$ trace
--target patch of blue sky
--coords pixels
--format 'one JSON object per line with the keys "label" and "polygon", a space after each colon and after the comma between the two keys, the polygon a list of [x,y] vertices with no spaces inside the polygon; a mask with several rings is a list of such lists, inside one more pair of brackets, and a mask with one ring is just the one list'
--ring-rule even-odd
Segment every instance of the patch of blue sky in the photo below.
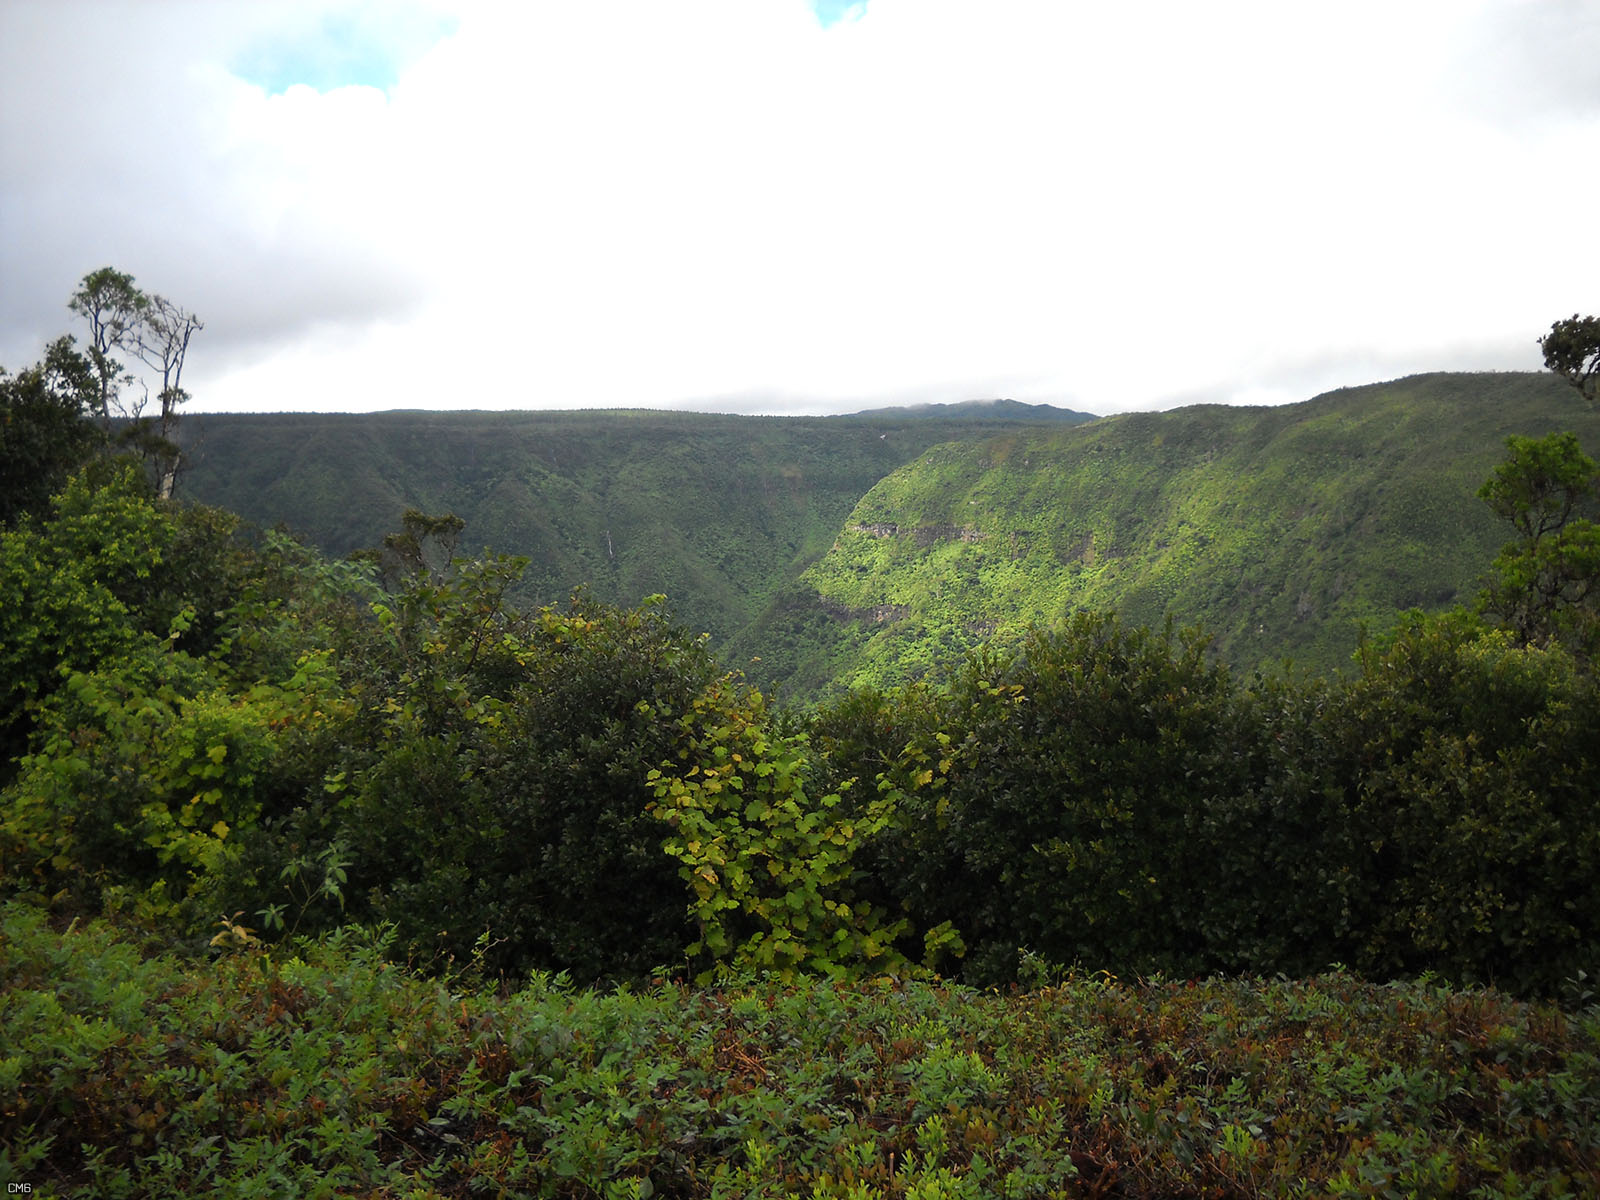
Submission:
{"label": "patch of blue sky", "polygon": [[235,57],[229,68],[233,74],[271,94],[280,94],[299,84],[323,92],[358,85],[388,91],[397,83],[401,71],[438,42],[454,33],[457,23],[453,18],[403,5],[382,7],[383,18],[377,19],[371,11],[324,13],[314,26],[260,40]]}
{"label": "patch of blue sky", "polygon": [[859,20],[865,14],[868,0],[811,0],[812,7],[818,21],[825,30],[843,21]]}

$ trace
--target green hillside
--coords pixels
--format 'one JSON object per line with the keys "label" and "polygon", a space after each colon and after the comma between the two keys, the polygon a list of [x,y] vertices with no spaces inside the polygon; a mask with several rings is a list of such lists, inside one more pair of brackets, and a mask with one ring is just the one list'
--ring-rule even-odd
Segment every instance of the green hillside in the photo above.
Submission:
{"label": "green hillside", "polygon": [[[181,487],[192,498],[231,509],[264,527],[282,523],[334,555],[377,544],[408,508],[455,513],[468,523],[459,548],[528,556],[531,560],[521,600],[537,604],[564,600],[574,587],[586,583],[598,598],[627,604],[664,592],[678,618],[720,643],[752,620],[781,586],[826,550],[856,501],[883,476],[935,444],[1015,428],[1030,406],[1000,403],[875,412],[857,417],[775,418],[640,411],[195,415],[184,423],[192,461]],[[1040,421],[1092,420],[1088,415],[1041,408]]]}
{"label": "green hillside", "polygon": [[1349,662],[1363,621],[1382,630],[1402,608],[1440,608],[1468,598],[1508,533],[1474,494],[1503,452],[1505,436],[1573,429],[1589,448],[1600,444],[1600,416],[1554,376],[1529,374],[1435,374],[1333,392],[1301,404],[1271,408],[1200,406],[1163,413],[1125,415],[1066,430],[1027,429],[933,448],[879,483],[855,507],[830,550],[729,647],[729,661],[760,658],[760,672],[804,696],[836,682],[898,682],[954,661],[972,644],[1082,609],[1113,609],[1136,623],[1199,623],[1215,634],[1217,650],[1239,669],[1276,665],[1285,658],[1315,671]]}

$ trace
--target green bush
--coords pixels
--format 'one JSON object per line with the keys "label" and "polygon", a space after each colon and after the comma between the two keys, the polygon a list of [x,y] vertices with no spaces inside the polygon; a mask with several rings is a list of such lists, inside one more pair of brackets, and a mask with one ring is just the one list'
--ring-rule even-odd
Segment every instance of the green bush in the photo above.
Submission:
{"label": "green bush", "polygon": [[878,779],[902,792],[894,820],[861,851],[859,892],[924,930],[949,921],[969,948],[964,978],[986,983],[1015,977],[1019,949],[1118,973],[1313,972],[1344,962],[1380,979],[1426,972],[1548,996],[1581,972],[1594,973],[1600,934],[1600,711],[1594,678],[1561,647],[1524,647],[1463,614],[1409,618],[1382,646],[1368,649],[1361,674],[1342,681],[1259,679],[1241,687],[1206,659],[1200,640],[1125,628],[1109,618],[1078,617],[1056,633],[1033,633],[1016,654],[981,653],[941,693],[858,693],[819,712],[811,723],[823,780]]}
{"label": "green bush", "polygon": [[1018,948],[1027,947],[1057,961],[1080,961],[1121,971],[1206,969],[1201,935],[1207,901],[1205,849],[1198,839],[1206,800],[1238,789],[1248,760],[1236,735],[1234,689],[1225,670],[1207,661],[1200,637],[1125,628],[1112,618],[1079,616],[1057,631],[1033,631],[1014,654],[975,654],[939,699],[933,740],[911,746],[910,783],[921,787],[905,811],[912,848],[902,885],[904,898],[924,926],[952,919],[969,947],[968,976],[981,982],[1013,977]]}
{"label": "green bush", "polygon": [[1363,852],[1353,866],[1365,888],[1360,926],[1366,941],[1351,963],[1379,977],[1433,969],[1455,980],[1493,982],[1516,991],[1550,994],[1578,970],[1595,971],[1600,934],[1600,709],[1595,681],[1562,647],[1518,647],[1507,633],[1483,631],[1465,617],[1410,619],[1346,689],[1325,719],[1343,742],[1349,814]]}
{"label": "green bush", "polygon": [[18,777],[0,796],[0,861],[12,886],[67,902],[79,910],[96,911],[105,903],[130,903],[146,917],[177,919],[173,929],[195,933],[214,922],[217,911],[257,899],[264,893],[247,868],[246,847],[261,837],[263,822],[291,811],[314,782],[296,774],[289,741],[326,720],[320,707],[334,682],[325,660],[311,659],[283,686],[261,683],[240,694],[223,687],[203,662],[168,647],[144,646],[96,672],[73,672],[42,708],[35,751],[20,758]]}
{"label": "green bush", "polygon": [[167,628],[153,629],[147,608],[157,585],[157,573],[176,534],[171,521],[152,501],[138,465],[120,462],[104,468],[109,475],[101,487],[84,472],[74,477],[42,520],[0,533],[0,652],[0,757],[8,760],[22,750],[32,729],[31,708],[57,687],[65,671],[90,669],[130,652],[143,635],[165,636]]}
{"label": "green bush", "polygon": [[453,580],[417,583],[383,619],[388,641],[376,648],[371,678],[354,686],[364,708],[352,738],[368,748],[354,754],[343,818],[355,861],[352,885],[368,892],[370,915],[393,921],[414,949],[465,955],[484,931],[491,933],[490,965],[520,973],[535,967],[567,969],[582,980],[640,977],[656,965],[679,961],[692,936],[686,917],[688,894],[661,845],[666,832],[648,813],[647,772],[678,753],[685,735],[677,721],[720,673],[702,645],[671,625],[654,606],[631,612],[577,598],[568,609],[517,614],[504,605],[517,563],[463,565]]}

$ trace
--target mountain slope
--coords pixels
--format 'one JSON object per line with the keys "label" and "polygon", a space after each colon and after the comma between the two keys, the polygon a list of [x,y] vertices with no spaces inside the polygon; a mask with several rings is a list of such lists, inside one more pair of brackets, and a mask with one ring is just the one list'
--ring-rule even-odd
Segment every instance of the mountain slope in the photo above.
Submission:
{"label": "mountain slope", "polygon": [[[664,592],[680,621],[720,642],[751,621],[777,590],[826,549],[855,502],[884,475],[934,444],[1014,428],[1030,406],[1007,405],[1003,414],[981,404],[949,416],[935,409],[889,410],[863,417],[773,418],[639,411],[194,415],[182,426],[192,460],[181,487],[197,500],[227,507],[266,527],[282,522],[331,554],[376,545],[407,508],[456,513],[467,521],[461,552],[483,547],[531,558],[520,600],[533,603],[557,602],[582,583],[603,599],[632,605],[648,594]],[[1060,421],[1062,410],[1051,409],[1041,420]]]}
{"label": "mountain slope", "polygon": [[1215,635],[1216,651],[1242,670],[1273,665],[1285,658],[1319,671],[1348,662],[1364,621],[1381,630],[1407,607],[1439,608],[1468,598],[1508,533],[1474,494],[1503,453],[1505,436],[1574,429],[1590,450],[1600,449],[1600,416],[1549,374],[1437,374],[1333,392],[1298,405],[1260,409],[1202,406],[1155,414],[1130,414],[1060,431],[1031,429],[933,448],[880,482],[856,506],[829,551],[728,647],[730,662],[759,657],[761,673],[803,696],[838,682],[896,683],[956,660],[965,649],[1029,623],[1050,623],[1073,609],[1115,609],[1135,623],[1199,623]]}

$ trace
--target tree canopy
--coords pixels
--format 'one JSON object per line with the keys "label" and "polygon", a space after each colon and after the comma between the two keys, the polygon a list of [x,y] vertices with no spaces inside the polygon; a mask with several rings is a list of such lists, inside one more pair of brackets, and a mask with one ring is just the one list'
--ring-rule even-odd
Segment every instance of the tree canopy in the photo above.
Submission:
{"label": "tree canopy", "polygon": [[1539,339],[1546,367],[1568,379],[1590,402],[1596,399],[1597,382],[1600,378],[1600,318],[1575,314],[1570,318],[1554,322],[1549,333]]}

